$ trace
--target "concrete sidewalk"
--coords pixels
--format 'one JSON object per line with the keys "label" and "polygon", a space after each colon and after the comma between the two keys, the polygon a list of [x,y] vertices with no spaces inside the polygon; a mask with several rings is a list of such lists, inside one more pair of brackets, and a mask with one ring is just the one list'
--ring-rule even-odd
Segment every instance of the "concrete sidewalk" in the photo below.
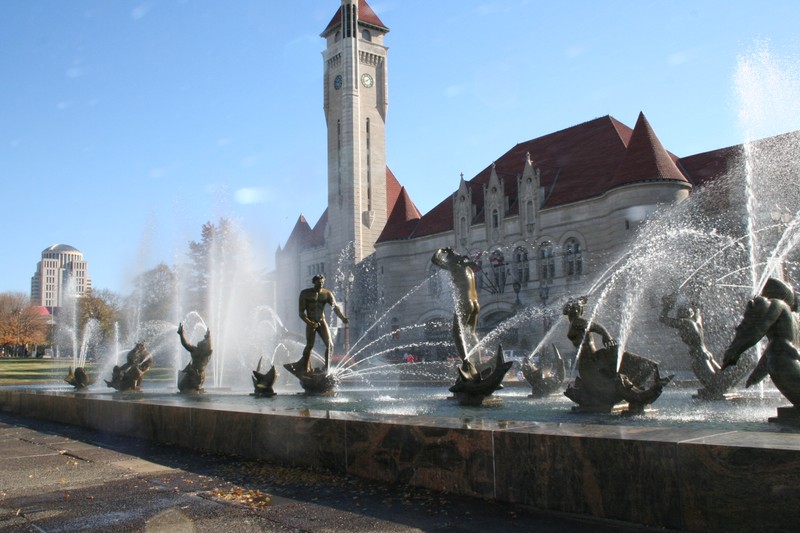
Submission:
{"label": "concrete sidewalk", "polygon": [[421,532],[539,531],[544,532],[638,532],[651,530],[636,526],[539,513],[519,507],[401,487],[388,486],[330,474],[198,453],[99,433],[76,427],[39,421],[0,413],[0,531],[70,532],[74,531],[221,532]]}

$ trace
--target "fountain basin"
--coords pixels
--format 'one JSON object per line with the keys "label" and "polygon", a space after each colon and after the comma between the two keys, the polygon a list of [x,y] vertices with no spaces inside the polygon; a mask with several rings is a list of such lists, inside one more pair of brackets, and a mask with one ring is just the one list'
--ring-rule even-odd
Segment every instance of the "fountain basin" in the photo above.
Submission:
{"label": "fountain basin", "polygon": [[[800,494],[800,434],[763,422],[764,431],[678,424],[659,426],[657,417],[649,422],[604,415],[590,418],[565,412],[566,421],[509,420],[511,404],[525,397],[527,390],[504,391],[499,407],[464,408],[442,394],[427,401],[438,406],[428,414],[399,414],[337,410],[359,395],[350,389],[333,398],[284,395],[259,400],[240,393],[181,396],[174,393],[103,394],[7,388],[0,390],[0,407],[5,412],[73,424],[101,431],[217,453],[234,455],[294,466],[328,469],[342,474],[527,505],[550,511],[580,514],[666,528],[696,531],[760,529],[794,529],[800,516],[796,503]],[[450,410],[463,414],[459,417],[435,415]],[[401,397],[385,403],[402,405]],[[373,388],[363,396],[379,396]],[[656,416],[669,412],[661,405]],[[532,410],[538,401],[527,401]]]}

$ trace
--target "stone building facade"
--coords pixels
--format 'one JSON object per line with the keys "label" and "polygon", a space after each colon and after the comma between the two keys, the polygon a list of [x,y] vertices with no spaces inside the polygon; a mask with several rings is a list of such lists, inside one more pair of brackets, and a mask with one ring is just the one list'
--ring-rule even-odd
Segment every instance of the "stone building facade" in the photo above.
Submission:
{"label": "stone building facade", "polygon": [[[446,340],[454,306],[446,277],[438,274],[429,259],[437,248],[450,247],[473,258],[480,266],[478,273],[481,306],[480,327],[486,333],[522,308],[545,307],[567,296],[584,294],[592,283],[628,246],[639,224],[658,208],[684,200],[698,183],[694,176],[710,179],[724,167],[725,150],[680,159],[663,146],[643,113],[632,128],[608,115],[515,145],[474,177],[454,183],[455,191],[426,214],[420,213],[408,192],[386,166],[385,126],[388,95],[385,37],[389,30],[364,0],[344,0],[321,36],[327,40],[323,58],[324,107],[328,133],[328,208],[313,227],[301,215],[286,243],[276,253],[276,308],[290,329],[297,329],[297,295],[317,272],[326,274],[327,284],[347,306],[352,320],[350,338],[370,331],[373,337],[385,336],[385,344],[406,351],[425,342]],[[541,327],[511,334],[508,341],[524,350],[539,339],[556,309],[542,313]]]}

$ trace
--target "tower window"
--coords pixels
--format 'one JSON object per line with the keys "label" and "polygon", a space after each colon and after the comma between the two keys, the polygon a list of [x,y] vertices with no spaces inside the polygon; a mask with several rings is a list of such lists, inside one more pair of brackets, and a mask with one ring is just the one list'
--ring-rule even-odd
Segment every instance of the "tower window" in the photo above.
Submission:
{"label": "tower window", "polygon": [[367,170],[367,209],[371,211],[372,210],[371,169],[371,157],[370,134],[370,122],[369,117],[366,121],[366,148]]}
{"label": "tower window", "polygon": [[362,39],[365,41],[371,41],[372,39],[371,33],[367,30],[366,29],[362,31]]}

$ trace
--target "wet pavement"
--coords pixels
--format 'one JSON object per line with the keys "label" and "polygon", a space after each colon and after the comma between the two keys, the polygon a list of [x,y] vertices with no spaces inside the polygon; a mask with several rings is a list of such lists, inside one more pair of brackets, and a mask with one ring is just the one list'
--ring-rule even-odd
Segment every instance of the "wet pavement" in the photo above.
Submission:
{"label": "wet pavement", "polygon": [[402,532],[633,532],[656,531],[633,525],[538,512],[523,507],[370,482],[341,475],[201,453],[96,432],[77,427],[41,421],[0,413],[0,532],[62,532],[85,531],[133,532]]}

